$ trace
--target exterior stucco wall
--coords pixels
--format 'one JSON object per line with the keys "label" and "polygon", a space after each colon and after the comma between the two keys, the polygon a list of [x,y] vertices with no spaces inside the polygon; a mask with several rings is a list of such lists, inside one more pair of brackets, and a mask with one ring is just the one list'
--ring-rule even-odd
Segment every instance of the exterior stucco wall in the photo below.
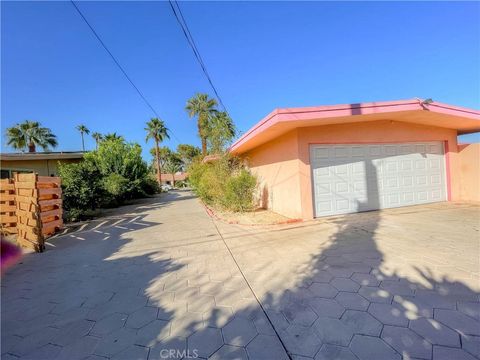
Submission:
{"label": "exterior stucco wall", "polygon": [[37,173],[42,176],[58,175],[58,162],[67,163],[77,163],[83,159],[67,159],[57,160],[51,159],[49,160],[4,160],[0,161],[0,165],[1,169],[17,171],[31,171]]}
{"label": "exterior stucco wall", "polygon": [[480,202],[480,143],[473,144],[459,145],[458,148],[458,157],[460,165],[460,200],[465,201],[471,201]]}
{"label": "exterior stucco wall", "polygon": [[310,219],[314,217],[311,173],[310,162],[310,145],[317,144],[391,143],[433,141],[443,141],[446,153],[448,191],[450,195],[449,200],[461,200],[461,166],[457,146],[457,130],[386,120],[373,122],[342,124],[299,128],[262,145],[252,150],[246,154],[250,168],[259,178],[260,190],[263,194],[263,204],[273,211],[294,218]]}
{"label": "exterior stucco wall", "polygon": [[248,165],[252,171],[258,178],[258,196],[260,205],[268,208],[276,212],[292,218],[301,218],[302,214],[302,205],[300,195],[299,168],[297,134],[297,129],[275,139],[254,149],[243,156],[247,161]]}

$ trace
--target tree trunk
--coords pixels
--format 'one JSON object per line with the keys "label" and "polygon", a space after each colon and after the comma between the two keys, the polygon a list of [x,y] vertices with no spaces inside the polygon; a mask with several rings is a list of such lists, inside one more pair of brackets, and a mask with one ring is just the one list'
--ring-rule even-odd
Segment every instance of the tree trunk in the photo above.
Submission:
{"label": "tree trunk", "polygon": [[202,119],[200,115],[198,119],[198,125],[197,123],[198,128],[198,132],[201,139],[202,151],[202,156],[204,156],[204,158],[207,154],[207,145],[206,138],[205,138],[202,126]]}
{"label": "tree trunk", "polygon": [[157,140],[155,142],[156,161],[157,179],[159,186],[161,186],[162,185],[161,180],[161,171],[159,153],[159,144]]}
{"label": "tree trunk", "polygon": [[36,147],[34,143],[32,142],[28,144],[28,152],[31,153],[35,153],[36,151]]}
{"label": "tree trunk", "polygon": [[172,173],[172,187],[175,188],[175,173]]}
{"label": "tree trunk", "polygon": [[83,152],[85,152],[84,139],[83,133],[81,133],[82,142],[82,146]]}

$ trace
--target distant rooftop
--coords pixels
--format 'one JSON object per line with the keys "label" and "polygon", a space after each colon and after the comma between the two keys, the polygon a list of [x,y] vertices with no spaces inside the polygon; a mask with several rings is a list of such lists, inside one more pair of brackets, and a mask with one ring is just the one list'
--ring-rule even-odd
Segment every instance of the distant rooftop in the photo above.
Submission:
{"label": "distant rooftop", "polygon": [[27,152],[5,153],[0,153],[0,160],[4,161],[21,160],[48,160],[53,159],[51,160],[70,159],[80,159],[84,157],[84,152],[80,151],[62,151],[60,152],[37,152],[31,153]]}

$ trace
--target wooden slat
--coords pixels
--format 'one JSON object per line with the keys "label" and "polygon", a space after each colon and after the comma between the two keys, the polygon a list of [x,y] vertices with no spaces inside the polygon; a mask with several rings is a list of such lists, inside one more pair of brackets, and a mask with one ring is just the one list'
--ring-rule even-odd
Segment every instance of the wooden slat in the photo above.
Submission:
{"label": "wooden slat", "polygon": [[15,212],[16,210],[16,206],[12,204],[0,204],[0,212],[2,213],[11,212]]}
{"label": "wooden slat", "polygon": [[44,206],[61,205],[62,203],[62,199],[53,199],[49,200],[43,200],[39,201],[39,204],[41,208],[46,207]]}
{"label": "wooden slat", "polygon": [[0,201],[15,201],[15,194],[7,193],[0,193]]}
{"label": "wooden slat", "polygon": [[33,181],[15,181],[14,185],[16,189],[35,189],[36,187],[36,183]]}
{"label": "wooden slat", "polygon": [[40,214],[40,218],[43,220],[53,216],[61,218],[62,216],[63,211],[60,207],[59,209],[55,209],[47,211],[41,212]]}
{"label": "wooden slat", "polygon": [[33,204],[37,204],[38,203],[38,199],[36,197],[28,196],[23,196],[17,195],[15,198],[16,202],[19,203]]}
{"label": "wooden slat", "polygon": [[37,182],[42,183],[53,183],[57,185],[58,187],[61,183],[61,179],[62,178],[58,177],[39,176],[38,175]]}
{"label": "wooden slat", "polygon": [[43,188],[37,190],[39,194],[39,196],[52,195],[60,196],[62,192],[62,189],[60,188]]}
{"label": "wooden slat", "polygon": [[15,189],[14,184],[12,183],[1,183],[0,186],[0,191],[14,191]]}
{"label": "wooden slat", "polygon": [[3,223],[8,223],[8,224],[12,223],[16,223],[17,221],[17,217],[15,216],[10,215],[6,216],[7,215],[2,215],[0,218],[0,222]]}
{"label": "wooden slat", "polygon": [[31,181],[35,182],[37,178],[37,175],[34,173],[18,173],[16,174],[15,175],[15,180],[22,182],[25,181],[29,182]]}

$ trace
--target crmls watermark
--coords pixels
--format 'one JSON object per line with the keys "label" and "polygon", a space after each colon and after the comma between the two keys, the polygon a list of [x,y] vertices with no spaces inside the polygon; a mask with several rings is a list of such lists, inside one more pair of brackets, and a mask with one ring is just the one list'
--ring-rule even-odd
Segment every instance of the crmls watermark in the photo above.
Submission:
{"label": "crmls watermark", "polygon": [[160,352],[160,358],[163,359],[195,359],[199,357],[197,349],[190,350],[190,349],[186,350],[172,349],[162,349]]}

